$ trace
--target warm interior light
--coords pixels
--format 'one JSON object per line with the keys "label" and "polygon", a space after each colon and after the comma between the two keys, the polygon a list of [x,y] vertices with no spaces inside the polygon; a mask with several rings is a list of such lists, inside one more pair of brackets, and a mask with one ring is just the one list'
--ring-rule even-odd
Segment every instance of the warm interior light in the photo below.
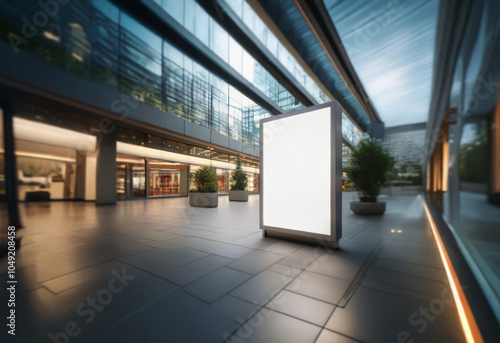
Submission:
{"label": "warm interior light", "polygon": [[469,343],[482,343],[483,340],[467,300],[458,280],[458,278],[452,265],[437,228],[428,208],[427,204],[423,201],[428,220],[439,250],[440,255],[448,278],[454,299],[456,304],[459,317],[466,340]]}
{"label": "warm interior light", "polygon": [[144,164],[144,160],[140,159],[134,160],[136,159],[119,158],[117,158],[117,162],[124,163]]}
{"label": "warm interior light", "polygon": [[94,152],[96,148],[96,137],[92,135],[87,134],[50,125],[17,117],[15,117],[13,122],[15,138],[32,142],[40,143],[57,146],[65,147],[77,150]]}
{"label": "warm interior light", "polygon": [[15,155],[21,157],[28,157],[44,159],[53,160],[53,161],[70,162],[74,163],[76,162],[74,158],[64,157],[59,156],[55,155],[36,153],[34,153],[22,151],[17,151],[16,150]]}
{"label": "warm interior light", "polygon": [[52,40],[56,42],[60,42],[60,37],[52,32],[45,30],[43,33],[43,34],[47,39]]}
{"label": "warm interior light", "polygon": [[[117,142],[117,153],[134,156],[157,159],[161,160],[170,161],[169,164],[173,164],[173,162],[210,166],[223,169],[234,169],[235,165],[231,163],[214,160],[188,155],[180,154],[164,150],[154,149],[122,142]],[[259,169],[252,167],[242,167],[244,171],[252,173],[259,173]]]}

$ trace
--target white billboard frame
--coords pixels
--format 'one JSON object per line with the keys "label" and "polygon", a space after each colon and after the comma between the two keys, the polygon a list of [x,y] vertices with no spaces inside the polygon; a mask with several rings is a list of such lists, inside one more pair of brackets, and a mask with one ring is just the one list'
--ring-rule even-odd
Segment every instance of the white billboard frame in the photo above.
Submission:
{"label": "white billboard frame", "polygon": [[[337,101],[330,102],[260,120],[260,198],[259,221],[263,236],[297,240],[337,248],[342,234],[342,109]],[[280,178],[294,171],[292,167],[299,168],[298,163],[304,162],[300,156],[314,158],[323,168],[312,167],[316,174],[321,170],[320,181],[325,183],[324,187],[318,186],[309,191],[307,196],[290,185],[286,187],[276,185],[287,181]],[[295,211],[302,206],[313,213],[309,217],[310,223],[306,224]],[[286,211],[289,204],[291,213]],[[271,165],[266,172],[266,164]],[[278,157],[280,163],[274,163]],[[324,154],[319,159],[317,154]],[[315,177],[314,171],[310,177]],[[283,153],[277,157],[278,152]]]}

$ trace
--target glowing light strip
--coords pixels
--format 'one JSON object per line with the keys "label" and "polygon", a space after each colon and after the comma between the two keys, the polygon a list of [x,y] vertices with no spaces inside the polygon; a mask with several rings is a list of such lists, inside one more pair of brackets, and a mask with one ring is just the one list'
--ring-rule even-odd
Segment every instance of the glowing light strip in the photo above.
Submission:
{"label": "glowing light strip", "polygon": [[54,155],[35,153],[20,151],[16,151],[15,154],[16,156],[25,157],[30,157],[43,159],[47,159],[56,161],[69,162],[75,163],[76,161],[75,159],[68,157],[62,157]]}
{"label": "glowing light strip", "polygon": [[15,139],[17,139],[57,146],[69,148],[77,150],[93,152],[96,151],[97,137],[92,135],[67,129],[47,124],[21,118],[17,117],[14,117],[13,122]]}
{"label": "glowing light strip", "polygon": [[[234,169],[235,165],[231,163],[214,160],[211,160],[194,156],[186,155],[163,150],[154,149],[122,142],[117,142],[117,153],[141,157],[145,157],[182,163],[194,164],[203,166],[205,165],[225,169]],[[242,169],[247,172],[254,173],[258,173],[260,172],[258,168],[248,167],[243,166]]]}
{"label": "glowing light strip", "polygon": [[480,333],[465,295],[462,290],[456,274],[450,260],[431,214],[425,201],[423,201],[428,219],[430,225],[439,250],[440,254],[450,285],[455,302],[457,306],[459,317],[466,340],[469,343],[482,343],[484,342]]}

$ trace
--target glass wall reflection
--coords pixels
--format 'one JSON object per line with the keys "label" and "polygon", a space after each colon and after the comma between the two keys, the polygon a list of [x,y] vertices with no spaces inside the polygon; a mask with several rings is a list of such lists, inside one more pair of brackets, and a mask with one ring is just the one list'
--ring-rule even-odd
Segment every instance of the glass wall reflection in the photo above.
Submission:
{"label": "glass wall reflection", "polygon": [[145,173],[145,159],[121,154],[117,154],[117,191],[118,199],[121,200],[135,198],[143,198],[146,196]]}
{"label": "glass wall reflection", "polygon": [[187,164],[157,160],[149,160],[148,163],[149,168],[148,172],[149,178],[149,197],[181,196],[186,195],[188,191],[187,187],[188,183],[188,166]]}
{"label": "glass wall reflection", "polygon": [[[169,112],[177,116],[215,130],[222,134],[253,145],[258,145],[258,118],[270,116],[267,112],[236,89],[230,90],[228,84],[192,60],[159,36],[106,0],[84,0],[72,2],[60,7],[58,16],[48,18],[48,24],[33,37],[28,44],[20,44],[18,48],[27,51],[52,64],[84,78],[126,94],[142,102]],[[168,7],[179,21],[190,20],[188,27],[202,42],[212,47],[227,61],[229,57],[229,35],[220,28],[209,29],[211,19],[193,2],[186,3],[175,1],[175,7],[170,1]],[[21,2],[13,0],[0,1],[0,39],[9,43],[7,34],[12,33],[22,37],[22,22],[18,18],[31,16],[40,9],[36,2]],[[268,78],[267,71],[255,72],[254,83],[265,87],[265,93],[287,110],[295,109],[299,105],[291,95],[284,95],[282,86]],[[245,62],[241,54],[241,63]]]}

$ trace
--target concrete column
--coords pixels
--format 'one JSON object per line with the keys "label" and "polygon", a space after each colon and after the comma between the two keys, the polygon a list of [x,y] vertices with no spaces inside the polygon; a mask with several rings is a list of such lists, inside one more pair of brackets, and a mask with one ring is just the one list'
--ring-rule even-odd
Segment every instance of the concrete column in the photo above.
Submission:
{"label": "concrete column", "polygon": [[85,186],[86,158],[86,152],[84,151],[77,151],[76,154],[76,199],[85,199],[85,190],[86,184]]}
{"label": "concrete column", "polygon": [[187,168],[185,169],[180,171],[180,175],[179,186],[180,186],[179,190],[180,194],[187,194],[188,190],[189,181],[188,174],[188,170]]}
{"label": "concrete column", "polygon": [[116,182],[116,137],[111,134],[105,134],[97,149],[96,180],[96,205],[107,204],[116,204],[117,197]]}
{"label": "concrete column", "polygon": [[150,198],[150,178],[149,176],[150,174],[149,159],[145,159],[145,189],[146,193],[145,195],[146,199]]}
{"label": "concrete column", "polygon": [[6,197],[9,216],[9,225],[13,225],[17,228],[21,227],[18,205],[17,174],[17,166],[15,152],[15,141],[13,123],[14,112],[12,103],[6,101],[2,101],[3,117],[3,129],[5,168],[5,179]]}

